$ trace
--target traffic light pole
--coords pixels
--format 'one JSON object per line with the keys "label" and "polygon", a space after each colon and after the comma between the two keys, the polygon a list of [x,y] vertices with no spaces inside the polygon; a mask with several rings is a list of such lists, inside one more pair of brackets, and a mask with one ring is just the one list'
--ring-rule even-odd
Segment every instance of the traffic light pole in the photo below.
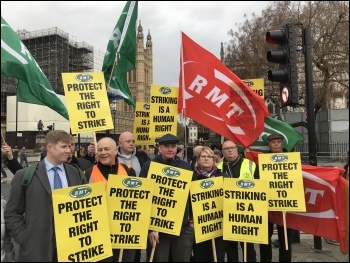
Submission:
{"label": "traffic light pole", "polygon": [[268,31],[266,34],[266,42],[270,44],[278,44],[278,50],[267,51],[267,61],[274,63],[278,63],[279,67],[278,69],[272,69],[268,71],[268,79],[271,81],[280,83],[280,90],[282,106],[299,106],[298,85],[297,57],[296,42],[295,24],[286,24],[280,29]]}
{"label": "traffic light pole", "polygon": [[[313,83],[312,60],[312,47],[311,30],[309,27],[303,29],[303,42],[305,61],[305,73],[306,91],[307,101],[306,99],[307,107],[307,119],[308,135],[309,157],[309,161],[310,165],[317,166],[317,153],[316,142],[315,119],[314,101],[313,88]],[[321,237],[314,236],[314,250],[322,250],[322,242]]]}

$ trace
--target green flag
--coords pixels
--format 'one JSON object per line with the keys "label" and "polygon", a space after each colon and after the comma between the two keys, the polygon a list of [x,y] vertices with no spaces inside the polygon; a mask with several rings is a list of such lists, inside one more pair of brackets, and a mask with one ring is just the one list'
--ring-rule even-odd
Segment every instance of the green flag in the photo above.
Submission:
{"label": "green flag", "polygon": [[1,16],[1,76],[14,77],[18,78],[17,93],[17,97],[18,101],[34,104],[44,105],[47,106],[61,115],[68,120],[69,118],[67,110],[63,103],[54,91],[50,83],[33,57],[21,41],[17,35],[3,18]]}
{"label": "green flag", "polygon": [[124,99],[129,105],[133,105],[135,108],[135,103],[132,98],[127,82],[126,73],[135,67],[136,57],[136,24],[138,9],[138,1],[128,1],[125,6],[121,15],[113,31],[108,43],[106,52],[103,63],[102,70],[104,73],[105,81],[107,85],[107,90],[109,98]]}
{"label": "green flag", "polygon": [[[283,135],[284,148],[288,151],[291,151],[294,147],[299,141],[304,141],[304,137],[294,129],[291,125],[286,122],[273,118],[269,117],[265,117],[264,130],[258,138],[249,148],[253,150],[264,152],[269,151],[267,137],[272,134],[277,133]],[[243,147],[240,151],[245,149]]]}

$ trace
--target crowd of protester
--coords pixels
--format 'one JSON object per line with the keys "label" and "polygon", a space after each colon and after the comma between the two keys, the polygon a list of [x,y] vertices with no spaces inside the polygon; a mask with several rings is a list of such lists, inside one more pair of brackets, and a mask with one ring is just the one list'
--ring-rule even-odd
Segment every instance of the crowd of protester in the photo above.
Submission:
{"label": "crowd of protester", "polygon": [[[110,174],[118,174],[136,177],[147,177],[152,162],[164,164],[193,172],[192,181],[196,181],[219,176],[229,178],[260,179],[258,166],[253,162],[245,158],[244,153],[240,153],[236,144],[232,141],[225,141],[222,145],[214,144],[192,145],[184,146],[175,135],[169,134],[162,136],[155,145],[136,146],[134,136],[131,132],[125,132],[120,135],[118,142],[109,137],[105,137],[94,143],[77,146],[75,140],[69,133],[59,130],[54,130],[47,133],[45,143],[40,152],[40,161],[32,181],[25,191],[25,198],[23,198],[22,178],[28,166],[27,152],[24,146],[19,152],[3,142],[2,148],[2,177],[8,176],[3,171],[4,165],[15,175],[12,181],[10,194],[8,202],[2,200],[2,262],[14,260],[13,246],[9,236],[19,245],[17,261],[37,262],[41,261],[52,262],[57,261],[57,256],[53,218],[51,190],[57,187],[56,178],[60,178],[58,188],[97,182],[107,182]],[[156,247],[151,259],[155,262],[225,262],[239,262],[238,247],[241,247],[243,256],[250,262],[256,262],[257,258],[254,243],[246,243],[246,250],[243,242],[229,241],[223,240],[223,236],[215,238],[216,254],[212,253],[212,242],[206,241],[196,244],[194,234],[192,213],[190,200],[188,198],[179,237],[155,231],[149,231],[149,239],[147,245],[147,261],[151,256],[151,248]],[[284,227],[268,222],[269,233],[267,245],[260,244],[260,262],[272,262],[272,245],[279,247],[279,262],[292,262],[292,242],[300,242],[299,232],[291,229],[287,229],[287,236],[282,232]],[[268,145],[271,153],[280,153],[284,152],[282,136],[278,134],[268,136]],[[141,250],[128,249],[123,252],[122,262],[141,262]],[[113,249],[113,255],[102,262],[113,262],[118,261],[119,249]],[[278,240],[271,239],[275,227],[278,232]],[[288,250],[285,246],[285,238],[287,238]],[[80,171],[85,172],[82,179]],[[17,151],[20,159],[16,157]]]}

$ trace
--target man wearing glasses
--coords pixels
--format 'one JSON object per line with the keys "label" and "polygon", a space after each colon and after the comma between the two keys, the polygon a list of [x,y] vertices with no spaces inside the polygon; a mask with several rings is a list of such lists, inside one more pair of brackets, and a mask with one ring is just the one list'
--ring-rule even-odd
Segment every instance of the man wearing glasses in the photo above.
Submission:
{"label": "man wearing glasses", "polygon": [[[252,179],[259,179],[259,172],[258,168],[255,163],[247,159],[242,157],[238,152],[237,147],[235,143],[231,141],[225,141],[222,145],[222,152],[224,157],[221,162],[217,164],[218,169],[227,174],[227,176],[231,178]],[[227,254],[227,262],[239,262],[238,257],[238,242],[234,241],[228,241],[222,240],[223,245],[217,247],[217,255],[224,253],[223,251],[218,251],[218,249],[224,249]],[[253,243],[247,243],[247,262],[256,262],[256,253]],[[241,247],[244,254],[244,243],[240,242]]]}

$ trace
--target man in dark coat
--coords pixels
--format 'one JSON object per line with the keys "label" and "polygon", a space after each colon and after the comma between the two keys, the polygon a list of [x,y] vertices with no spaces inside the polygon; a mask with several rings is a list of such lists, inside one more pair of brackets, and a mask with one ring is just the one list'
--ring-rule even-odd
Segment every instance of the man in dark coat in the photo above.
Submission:
{"label": "man in dark coat", "polygon": [[76,145],[75,147],[75,142],[74,138],[73,138],[70,145],[71,153],[69,157],[68,158],[66,163],[69,164],[78,166],[82,171],[84,171],[89,168],[92,167],[95,162],[93,161],[92,163],[89,159],[83,158],[78,158],[74,156]]}
{"label": "man in dark coat", "polygon": [[47,156],[40,162],[30,183],[24,190],[22,187],[22,179],[27,168],[23,169],[17,171],[12,181],[10,194],[5,213],[5,217],[6,225],[11,235],[19,246],[18,262],[57,262],[57,255],[55,237],[52,200],[52,191],[54,188],[54,176],[58,173],[62,183],[63,188],[88,183],[83,179],[82,181],[78,169],[65,163],[71,151],[69,147],[72,139],[70,134],[61,130],[52,130],[46,136],[45,140],[47,152]]}
{"label": "man in dark coat", "polygon": [[[190,215],[190,204],[188,200],[184,215],[180,236],[175,236],[154,231],[150,231],[149,236],[150,245],[157,244],[154,255],[154,262],[168,262],[170,250],[171,248],[172,262],[189,262],[192,251],[192,246],[194,242],[194,231],[189,221]],[[190,164],[176,156],[179,139],[175,136],[171,134],[167,134],[159,139],[159,154],[151,161],[145,163],[141,169],[140,177],[147,177],[151,162],[155,162],[188,170],[191,170]]]}

